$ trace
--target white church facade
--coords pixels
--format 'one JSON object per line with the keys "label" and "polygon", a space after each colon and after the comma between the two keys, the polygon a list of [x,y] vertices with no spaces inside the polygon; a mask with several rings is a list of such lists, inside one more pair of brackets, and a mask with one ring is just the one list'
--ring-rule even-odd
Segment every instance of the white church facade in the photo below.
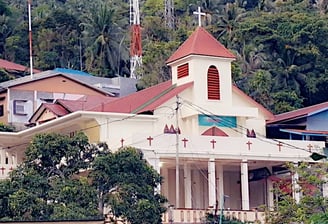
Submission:
{"label": "white church facade", "polygon": [[[81,130],[86,133],[91,142],[106,142],[113,151],[123,146],[132,146],[142,150],[147,160],[164,178],[159,190],[166,196],[173,210],[173,215],[166,214],[164,221],[168,222],[169,216],[176,221],[199,223],[206,210],[224,207],[229,214],[234,213],[237,218],[250,221],[263,218],[255,215],[254,211],[262,206],[274,207],[273,183],[269,176],[277,175],[286,161],[297,163],[301,161],[310,161],[310,152],[322,150],[325,143],[318,141],[280,140],[266,138],[265,127],[267,121],[273,118],[273,114],[257,103],[232,84],[231,71],[231,63],[236,57],[232,54],[202,27],[198,27],[191,35],[167,61],[172,73],[172,80],[157,85],[133,94],[102,104],[87,111],[77,111],[26,130],[16,133],[0,133],[1,158],[2,176],[6,176],[8,171],[23,159],[23,151],[26,144],[36,132],[55,132],[71,134]],[[294,196],[297,201],[300,196],[295,191]]]}

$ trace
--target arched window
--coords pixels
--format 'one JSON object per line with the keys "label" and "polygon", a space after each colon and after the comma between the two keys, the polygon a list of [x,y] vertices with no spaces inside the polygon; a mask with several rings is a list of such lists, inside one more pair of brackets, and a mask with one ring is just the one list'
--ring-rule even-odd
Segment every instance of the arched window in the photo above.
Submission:
{"label": "arched window", "polygon": [[210,66],[208,70],[207,77],[208,95],[208,99],[211,100],[220,100],[220,84],[219,73],[216,67],[214,66]]}

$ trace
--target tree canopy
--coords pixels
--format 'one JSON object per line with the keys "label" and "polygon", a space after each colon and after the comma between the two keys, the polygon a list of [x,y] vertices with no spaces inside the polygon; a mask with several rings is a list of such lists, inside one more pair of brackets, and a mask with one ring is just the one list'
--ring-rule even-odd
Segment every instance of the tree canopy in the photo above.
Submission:
{"label": "tree canopy", "polygon": [[124,218],[132,223],[161,223],[161,217],[165,209],[163,205],[165,198],[154,191],[162,179],[160,175],[143,159],[143,155],[134,148],[123,148],[113,154],[104,143],[96,145],[88,143],[87,137],[83,133],[78,133],[74,137],[58,134],[40,134],[34,137],[26,151],[26,160],[10,173],[9,179],[0,181],[0,220],[18,220],[22,221],[49,220],[62,220],[95,219],[103,218],[103,206],[110,207],[113,214],[117,217]]}
{"label": "tree canopy", "polygon": [[[327,199],[323,193],[324,189],[323,189],[327,184],[327,163],[304,163],[295,164],[291,163],[285,165],[290,171],[292,176],[297,172],[298,178],[294,181],[296,185],[293,189],[292,185],[293,181],[290,179],[284,179],[275,182],[275,187],[274,191],[275,199],[275,213],[269,210],[267,214],[267,222],[272,224],[289,223],[302,223],[306,224],[321,223],[326,223],[328,215],[328,206]],[[293,197],[293,191],[300,194],[300,200],[298,203]]]}
{"label": "tree canopy", "polygon": [[[138,88],[145,88],[170,79],[171,75],[165,61],[190,34],[197,25],[197,18],[193,13],[199,5],[206,14],[202,19],[203,26],[238,57],[234,64],[233,77],[235,84],[274,113],[279,113],[323,102],[328,100],[328,81],[327,76],[328,46],[327,1],[290,0],[282,1],[268,0],[264,1],[228,0],[174,0],[173,25],[169,26],[161,21],[167,21],[164,2],[157,0],[139,0],[142,32],[143,64],[137,71],[140,76]],[[33,54],[36,67],[42,70],[63,67],[82,70],[98,76],[110,77],[130,75],[129,66],[130,28],[129,1],[101,0],[90,1],[84,0],[52,1],[34,0],[32,6]],[[27,11],[26,2],[17,0],[0,0],[0,57],[25,65],[29,63]],[[259,81],[259,74],[262,78],[260,87],[254,87],[255,80]]]}

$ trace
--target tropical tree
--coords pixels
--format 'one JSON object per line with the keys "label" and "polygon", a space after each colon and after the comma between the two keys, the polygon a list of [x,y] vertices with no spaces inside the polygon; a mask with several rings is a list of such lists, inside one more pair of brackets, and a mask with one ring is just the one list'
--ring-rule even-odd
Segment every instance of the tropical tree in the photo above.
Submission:
{"label": "tropical tree", "polygon": [[[93,9],[90,15],[88,15],[82,23],[83,29],[84,45],[87,46],[85,54],[86,59],[86,70],[91,73],[101,76],[112,77],[117,75],[121,61],[127,60],[128,56],[126,48],[123,46],[121,41],[124,40],[126,34],[121,31],[124,26],[124,23],[117,14],[115,8],[110,8],[105,4],[101,4]],[[119,61],[116,57],[120,55]]]}
{"label": "tropical tree", "polygon": [[19,167],[11,172],[9,179],[0,182],[0,192],[1,196],[0,205],[3,212],[0,213],[0,218],[14,220],[42,220],[65,219],[91,218],[98,216],[96,191],[85,178],[80,176],[80,172],[88,169],[99,149],[98,147],[88,143],[87,137],[80,133],[71,138],[67,136],[58,134],[40,134],[34,137],[26,151],[26,159]]}
{"label": "tropical tree", "polygon": [[[296,172],[299,177],[296,181],[296,187],[292,187],[292,181],[288,180],[283,180],[275,182],[274,194],[277,195],[276,200],[276,212],[272,212],[268,211],[268,223],[276,224],[285,223],[302,223],[306,224],[315,223],[324,223],[327,218],[328,206],[326,197],[322,193],[322,189],[327,180],[327,174],[325,170],[327,169],[327,164],[322,162],[318,163],[308,163],[302,162],[297,165],[288,163],[286,166],[290,171],[293,176]],[[299,203],[296,201],[291,193],[293,191],[301,195]]]}
{"label": "tropical tree", "polygon": [[94,184],[97,188],[100,202],[100,206],[107,205],[111,210],[114,219],[118,217],[122,218],[132,224],[149,223],[162,223],[161,219],[162,215],[166,210],[164,206],[166,199],[157,192],[156,189],[161,182],[161,177],[145,160],[142,153],[134,148],[125,147],[114,153],[109,151],[97,157],[92,168],[91,175]]}

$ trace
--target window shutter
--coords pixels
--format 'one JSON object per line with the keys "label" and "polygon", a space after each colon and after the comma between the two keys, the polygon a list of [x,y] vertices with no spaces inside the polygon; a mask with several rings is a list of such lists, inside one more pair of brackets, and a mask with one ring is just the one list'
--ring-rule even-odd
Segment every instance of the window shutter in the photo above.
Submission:
{"label": "window shutter", "polygon": [[209,67],[207,77],[208,91],[208,99],[211,100],[220,100],[220,84],[219,75],[218,71],[215,66],[210,66],[210,69]]}
{"label": "window shutter", "polygon": [[189,75],[189,66],[187,62],[186,64],[185,64],[178,66],[178,79],[181,78],[185,77]]}

